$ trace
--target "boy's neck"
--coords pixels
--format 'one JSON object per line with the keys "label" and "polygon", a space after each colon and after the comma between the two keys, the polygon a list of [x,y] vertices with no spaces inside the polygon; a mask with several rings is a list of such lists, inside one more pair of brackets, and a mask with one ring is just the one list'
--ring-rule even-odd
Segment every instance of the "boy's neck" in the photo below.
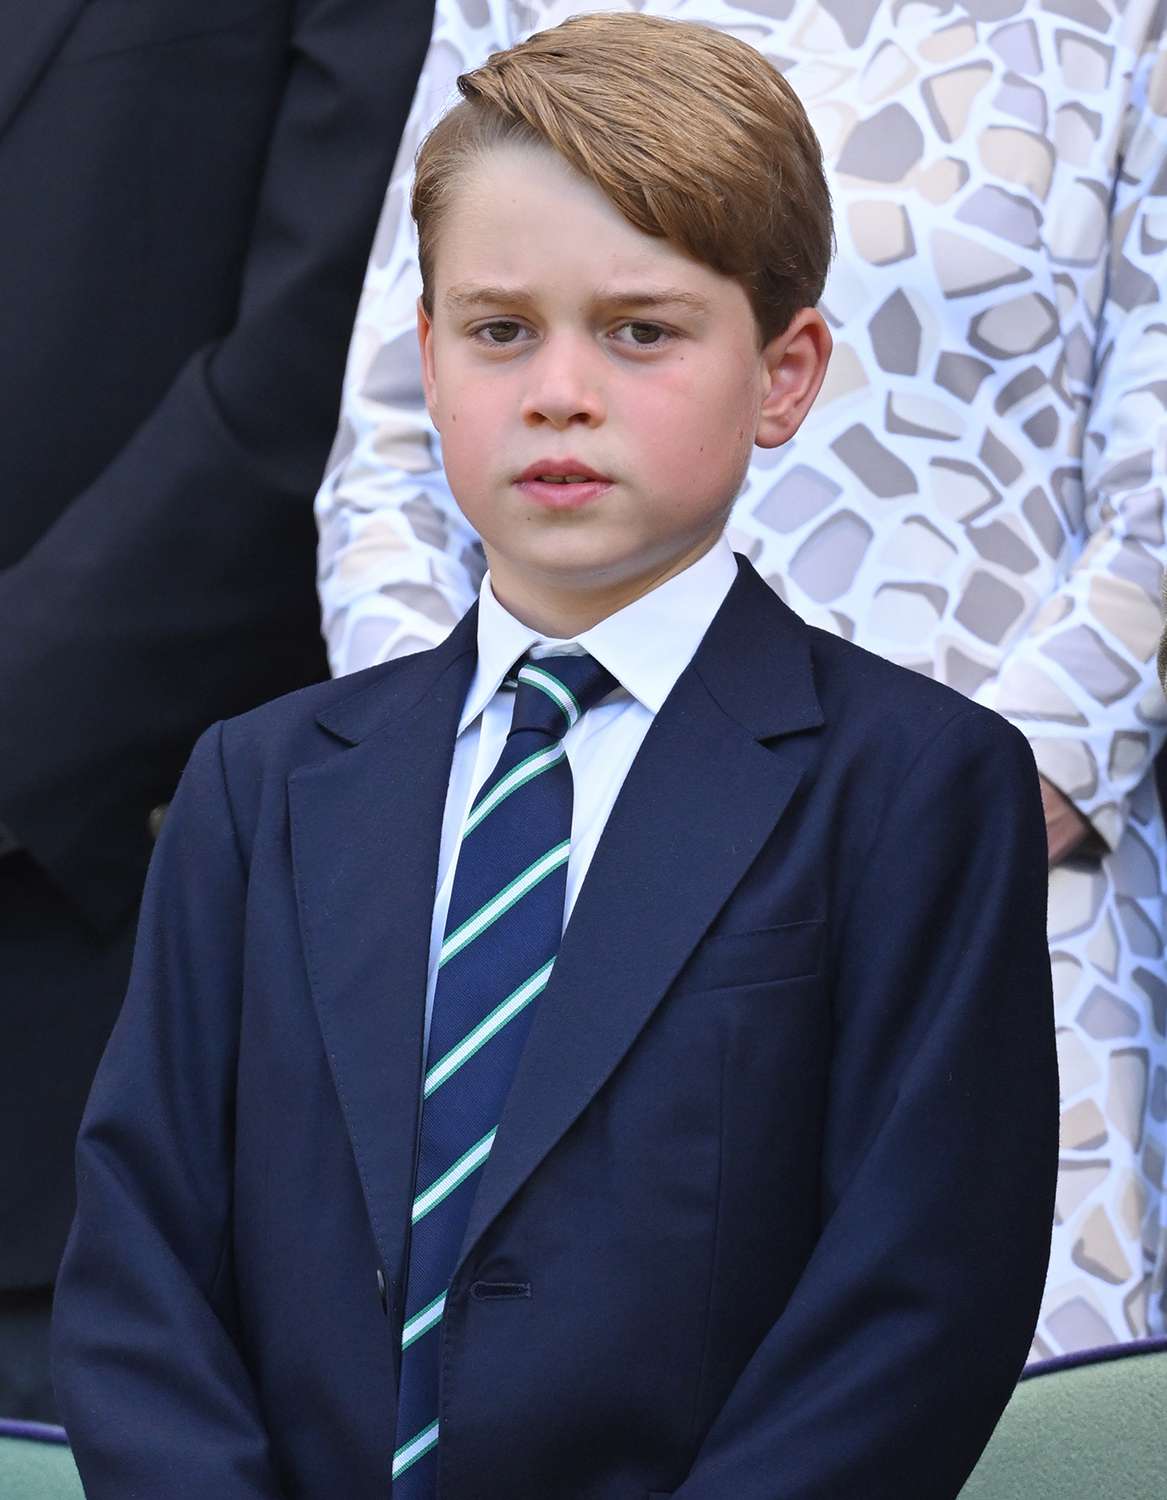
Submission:
{"label": "boy's neck", "polygon": [[509,569],[487,551],[492,590],[496,599],[515,619],[549,639],[573,639],[651,592],[690,567],[711,550],[724,533],[720,532],[704,538],[687,553],[669,560],[656,571],[607,585],[571,589]]}

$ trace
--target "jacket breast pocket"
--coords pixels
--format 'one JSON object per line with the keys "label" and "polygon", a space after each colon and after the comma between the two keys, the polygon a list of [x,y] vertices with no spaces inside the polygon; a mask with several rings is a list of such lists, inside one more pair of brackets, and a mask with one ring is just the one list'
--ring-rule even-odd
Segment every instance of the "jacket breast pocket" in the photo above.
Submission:
{"label": "jacket breast pocket", "polygon": [[220,32],[250,28],[260,18],[285,10],[287,0],[86,0],[57,57],[62,64],[83,62],[109,55],[189,41]]}
{"label": "jacket breast pocket", "polygon": [[673,991],[713,990],[773,983],[815,976],[821,964],[825,925],[822,920],[814,919],[744,932],[718,932],[706,937],[696,949],[674,983]]}

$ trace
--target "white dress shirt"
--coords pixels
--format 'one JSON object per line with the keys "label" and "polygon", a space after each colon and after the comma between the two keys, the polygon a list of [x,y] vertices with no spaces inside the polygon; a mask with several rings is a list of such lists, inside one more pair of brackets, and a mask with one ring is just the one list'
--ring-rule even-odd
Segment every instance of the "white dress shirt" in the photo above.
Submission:
{"label": "white dress shirt", "polygon": [[724,535],[709,551],[683,571],[571,640],[550,639],[520,622],[496,600],[488,572],[480,589],[477,633],[478,663],[466,697],[453,756],[442,827],[437,886],[431,929],[426,1006],[427,1047],[438,963],[463,829],[475,797],[492,772],[502,752],[513,715],[514,691],[503,683],[521,655],[589,654],[615,677],[620,686],[567,730],[562,740],[573,777],[574,797],[564,919],[566,924],[623,781],[654,718],[699,645],[738,573],[734,555]]}

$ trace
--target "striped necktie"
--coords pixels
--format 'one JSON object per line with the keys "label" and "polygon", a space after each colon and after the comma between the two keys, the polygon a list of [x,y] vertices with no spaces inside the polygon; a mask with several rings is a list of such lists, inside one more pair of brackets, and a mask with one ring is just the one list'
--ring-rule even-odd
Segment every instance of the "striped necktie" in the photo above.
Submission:
{"label": "striped necktie", "polygon": [[441,1319],[481,1169],[488,1156],[538,998],[548,981],[562,938],[573,797],[572,775],[561,738],[580,716],[617,685],[614,677],[587,655],[525,659],[519,668],[511,729],[497,765],[475,799],[463,831],[439,963],[428,1048],[413,1205],[393,1476],[393,1500],[431,1500],[436,1493]]}

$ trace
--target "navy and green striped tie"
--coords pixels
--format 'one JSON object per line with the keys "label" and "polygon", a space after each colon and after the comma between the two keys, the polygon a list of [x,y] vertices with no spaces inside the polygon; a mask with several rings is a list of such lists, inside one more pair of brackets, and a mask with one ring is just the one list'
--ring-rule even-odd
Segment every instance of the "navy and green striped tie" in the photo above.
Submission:
{"label": "navy and green striped tie", "polygon": [[524,660],[519,669],[511,729],[497,765],[476,797],[463,831],[439,963],[425,1071],[406,1297],[393,1476],[394,1500],[433,1500],[437,1471],[440,1331],[446,1291],[456,1263],[482,1167],[489,1154],[537,999],[547,984],[562,938],[573,797],[572,776],[561,738],[580,716],[616,686],[614,677],[586,654]]}

